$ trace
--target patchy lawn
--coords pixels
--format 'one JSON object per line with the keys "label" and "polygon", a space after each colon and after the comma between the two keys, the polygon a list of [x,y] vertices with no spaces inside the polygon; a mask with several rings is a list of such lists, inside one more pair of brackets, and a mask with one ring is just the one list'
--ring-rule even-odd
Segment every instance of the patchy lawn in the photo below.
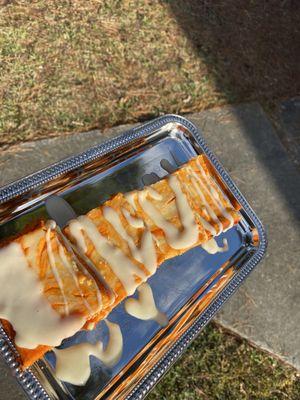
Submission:
{"label": "patchy lawn", "polygon": [[0,145],[66,133],[86,130],[96,127],[103,129],[117,124],[142,120],[167,112],[182,113],[200,110],[224,103],[258,99],[271,101],[275,97],[299,93],[299,81],[296,45],[299,26],[298,2],[286,1],[261,4],[259,0],[249,2],[245,0],[214,1],[182,0],[171,1],[145,0],[87,0],[36,1],[0,0],[0,137]]}
{"label": "patchy lawn", "polygon": [[2,55],[0,70],[0,94],[2,103],[0,118],[1,143],[7,143],[69,132],[81,131],[96,127],[101,128],[149,117],[160,113],[186,111],[205,108],[225,100],[225,95],[216,92],[205,63],[194,52],[192,47],[181,31],[168,7],[157,2],[147,1],[66,1],[55,2],[42,0],[29,3],[25,1],[13,2],[0,10],[0,44]]}
{"label": "patchy lawn", "polygon": [[200,335],[178,362],[172,367],[170,371],[149,396],[149,400],[285,400],[300,400],[300,374],[263,352],[250,346],[248,342],[230,334],[212,322]]}

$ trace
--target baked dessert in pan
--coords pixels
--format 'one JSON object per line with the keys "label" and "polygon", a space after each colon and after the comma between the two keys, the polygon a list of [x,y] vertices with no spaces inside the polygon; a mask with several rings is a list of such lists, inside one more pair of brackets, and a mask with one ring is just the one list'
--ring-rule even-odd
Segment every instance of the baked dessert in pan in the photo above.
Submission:
{"label": "baked dessert in pan", "polygon": [[192,159],[167,177],[141,190],[124,194],[120,193],[85,215],[72,220],[62,233],[52,221],[41,221],[33,228],[22,233],[17,237],[1,244],[0,255],[0,283],[8,287],[19,279],[12,290],[0,295],[0,317],[5,329],[14,340],[24,367],[29,366],[51,348],[59,345],[64,338],[71,336],[79,330],[106,317],[113,308],[128,296],[133,294],[138,286],[154,273],[165,260],[177,256],[194,247],[208,242],[214,237],[233,226],[240,220],[239,207],[235,200],[230,200],[218,183],[204,156],[201,155]]}

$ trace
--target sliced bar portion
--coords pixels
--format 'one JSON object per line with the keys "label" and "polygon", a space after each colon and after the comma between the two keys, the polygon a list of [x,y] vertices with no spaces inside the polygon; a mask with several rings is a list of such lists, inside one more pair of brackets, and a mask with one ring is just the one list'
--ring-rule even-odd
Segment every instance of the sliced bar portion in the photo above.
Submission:
{"label": "sliced bar portion", "polygon": [[0,316],[4,321],[4,327],[14,340],[25,368],[54,346],[58,346],[64,338],[71,336],[83,327],[90,316],[100,312],[104,304],[105,308],[110,300],[107,292],[99,285],[66,244],[54,221],[48,221],[47,225],[43,223],[31,231],[24,234],[0,249],[0,277],[1,285],[0,304]]}

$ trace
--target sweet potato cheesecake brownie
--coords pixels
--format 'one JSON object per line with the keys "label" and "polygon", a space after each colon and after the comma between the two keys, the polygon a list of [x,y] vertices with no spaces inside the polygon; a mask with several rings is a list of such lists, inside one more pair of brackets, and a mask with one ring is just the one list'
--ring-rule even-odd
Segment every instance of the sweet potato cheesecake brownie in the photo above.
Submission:
{"label": "sweet potato cheesecake brownie", "polygon": [[201,245],[230,228],[240,220],[238,205],[223,192],[203,155],[192,159],[167,177],[141,190],[124,194],[120,193],[85,215],[71,221],[62,233],[53,221],[41,222],[33,229],[23,233],[12,240],[3,242],[0,251],[0,284],[4,289],[0,294],[0,317],[6,330],[15,343],[24,367],[29,366],[51,348],[60,345],[63,339],[71,336],[78,331],[106,317],[113,308],[128,296],[132,295],[140,284],[148,279],[165,260],[179,255],[196,246]]}
{"label": "sweet potato cheesecake brownie", "polygon": [[0,316],[5,329],[14,340],[21,357],[24,366],[28,366],[52,347],[60,344],[63,339],[72,335],[82,328],[91,315],[100,312],[103,305],[110,301],[109,292],[97,282],[80,260],[66,244],[52,220],[47,223],[41,222],[38,227],[22,235],[0,249],[0,280],[1,284],[0,301]]}

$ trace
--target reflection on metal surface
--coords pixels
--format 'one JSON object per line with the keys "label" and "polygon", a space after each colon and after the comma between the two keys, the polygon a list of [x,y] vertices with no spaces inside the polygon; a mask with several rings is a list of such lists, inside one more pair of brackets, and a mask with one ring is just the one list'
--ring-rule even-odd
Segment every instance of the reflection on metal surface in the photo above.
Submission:
{"label": "reflection on metal surface", "polygon": [[55,374],[58,379],[76,385],[82,386],[86,384],[91,373],[90,360],[90,356],[98,357],[106,366],[111,367],[115,365],[119,360],[122,354],[123,346],[123,338],[119,325],[105,320],[105,322],[109,330],[109,340],[105,350],[103,347],[103,343],[100,341],[94,344],[88,343],[90,342],[77,344],[64,349],[55,349],[54,352],[56,356],[56,363]]}
{"label": "reflection on metal surface", "polygon": [[[168,326],[163,329],[146,345],[141,353],[130,362],[122,372],[122,376],[117,376],[110,384],[96,399],[101,399],[106,393],[109,397],[113,392],[113,399],[125,398],[137,384],[157,362],[176,342],[181,335],[189,329],[195,321],[199,315],[226,285],[236,271],[234,266],[228,267],[228,263],[225,263],[192,297],[181,310],[170,319]],[[132,367],[137,364],[139,358],[143,360],[133,371]],[[118,386],[117,383],[120,379],[124,380]],[[115,384],[116,388],[111,391]]]}

